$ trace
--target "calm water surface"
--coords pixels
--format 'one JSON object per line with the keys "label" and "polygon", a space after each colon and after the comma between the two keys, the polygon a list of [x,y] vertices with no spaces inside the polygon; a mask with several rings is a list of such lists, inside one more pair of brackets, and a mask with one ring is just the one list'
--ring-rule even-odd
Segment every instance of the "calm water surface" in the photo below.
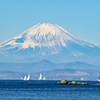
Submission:
{"label": "calm water surface", "polygon": [[[100,100],[100,82],[94,81],[88,81],[86,82],[90,85],[82,85],[84,86],[80,85],[56,85],[52,84],[59,81],[36,81],[32,80],[28,81],[10,80],[6,81],[7,80],[0,80],[0,100]],[[21,84],[22,81],[25,84]]]}

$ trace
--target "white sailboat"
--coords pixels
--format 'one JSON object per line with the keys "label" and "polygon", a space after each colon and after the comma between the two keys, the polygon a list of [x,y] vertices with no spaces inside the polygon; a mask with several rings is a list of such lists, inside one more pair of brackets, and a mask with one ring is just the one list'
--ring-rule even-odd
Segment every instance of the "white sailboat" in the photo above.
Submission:
{"label": "white sailboat", "polygon": [[46,80],[45,76],[44,78],[43,76],[43,80]]}
{"label": "white sailboat", "polygon": [[40,73],[39,80],[42,80],[42,73]]}
{"label": "white sailboat", "polygon": [[27,80],[30,80],[30,74],[28,74]]}
{"label": "white sailboat", "polygon": [[26,80],[26,75],[25,75],[23,80]]}
{"label": "white sailboat", "polygon": [[98,80],[99,82],[100,80],[100,75]]}
{"label": "white sailboat", "polygon": [[24,80],[30,80],[30,75],[29,73],[27,78],[25,74],[23,81]]}

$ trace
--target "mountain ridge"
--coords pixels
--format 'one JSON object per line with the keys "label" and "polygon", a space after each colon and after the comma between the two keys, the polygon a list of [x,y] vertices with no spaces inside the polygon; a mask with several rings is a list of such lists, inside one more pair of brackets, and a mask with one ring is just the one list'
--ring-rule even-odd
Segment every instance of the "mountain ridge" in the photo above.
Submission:
{"label": "mountain ridge", "polygon": [[74,69],[81,69],[79,70],[88,69],[99,70],[100,69],[99,66],[94,66],[96,65],[89,64],[86,62],[80,62],[78,61],[66,63],[53,63],[49,61],[44,59],[45,60],[38,61],[40,62],[28,63],[8,63],[0,62],[0,71],[7,70],[15,71],[22,72],[29,72],[29,73],[33,72],[48,71],[59,69],[67,69],[65,68]]}
{"label": "mountain ridge", "polygon": [[[48,71],[34,72],[36,73],[30,73],[31,77],[31,80],[38,80],[40,74],[41,72],[44,78],[45,76],[46,80],[61,80],[63,79],[70,80],[87,81],[85,80],[90,81],[97,81],[97,80],[99,76],[100,71],[93,70],[89,69],[91,70],[86,69],[88,70],[73,69],[65,68],[67,69],[59,69]],[[23,72],[25,73],[22,72],[14,71],[5,70],[7,71],[0,71],[0,79],[5,80],[21,80],[21,76],[23,78],[24,76],[30,74],[28,73]]]}

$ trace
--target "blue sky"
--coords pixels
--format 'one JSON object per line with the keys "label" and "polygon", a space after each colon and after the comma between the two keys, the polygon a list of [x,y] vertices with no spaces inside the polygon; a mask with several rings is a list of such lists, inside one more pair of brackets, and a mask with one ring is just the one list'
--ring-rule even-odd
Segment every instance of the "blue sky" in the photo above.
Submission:
{"label": "blue sky", "polygon": [[0,0],[0,43],[1,43],[19,34],[37,24],[41,22],[45,22],[54,23],[62,27],[73,34],[87,41],[100,46],[100,6],[100,0]]}

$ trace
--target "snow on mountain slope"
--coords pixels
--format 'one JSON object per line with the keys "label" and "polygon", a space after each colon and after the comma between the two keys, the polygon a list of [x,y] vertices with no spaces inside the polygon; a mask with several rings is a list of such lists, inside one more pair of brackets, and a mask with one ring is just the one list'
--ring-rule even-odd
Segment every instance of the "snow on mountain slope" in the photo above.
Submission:
{"label": "snow on mountain slope", "polygon": [[15,37],[7,41],[6,41],[0,45],[0,47],[4,47],[5,46],[10,45],[10,48],[9,46],[5,49],[8,49],[18,47],[20,49],[24,48],[24,49],[29,47],[34,48],[36,47],[34,46],[37,46],[41,48],[42,47],[53,47],[57,45],[65,47],[67,46],[67,42],[70,41],[78,44],[84,46],[82,45],[87,45],[93,47],[94,47],[94,45],[87,42],[75,36],[67,31],[61,27],[55,24],[45,23],[40,23],[27,30]]}
{"label": "snow on mountain slope", "polygon": [[45,59],[49,60],[53,62],[60,62],[77,61],[77,60],[79,61],[98,62],[100,59],[100,47],[98,47],[82,39],[75,36],[66,30],[59,26],[55,24],[47,23],[40,23],[36,25],[20,34],[19,35],[12,38],[0,44],[0,61],[28,61],[33,61],[31,62],[39,61],[43,59]]}

